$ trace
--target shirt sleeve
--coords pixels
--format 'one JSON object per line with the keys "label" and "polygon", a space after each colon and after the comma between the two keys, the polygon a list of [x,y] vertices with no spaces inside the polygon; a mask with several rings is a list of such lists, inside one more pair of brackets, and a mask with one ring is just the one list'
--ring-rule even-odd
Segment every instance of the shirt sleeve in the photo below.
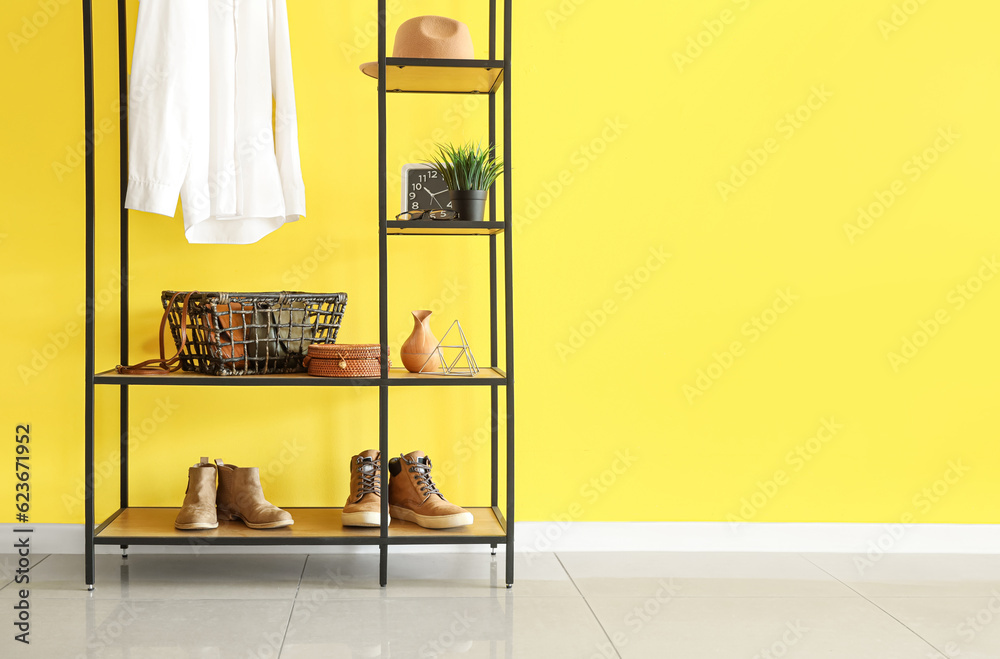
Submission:
{"label": "shirt sleeve", "polygon": [[305,189],[301,171],[293,74],[286,0],[270,0],[269,35],[272,90],[275,103],[275,154],[281,180],[287,216],[306,215]]}
{"label": "shirt sleeve", "polygon": [[139,7],[129,87],[128,189],[125,204],[126,208],[174,217],[178,195],[195,161],[207,160],[207,137],[202,134],[207,128],[209,78],[205,63],[209,58],[207,5],[200,3],[179,3],[168,0],[144,0]]}

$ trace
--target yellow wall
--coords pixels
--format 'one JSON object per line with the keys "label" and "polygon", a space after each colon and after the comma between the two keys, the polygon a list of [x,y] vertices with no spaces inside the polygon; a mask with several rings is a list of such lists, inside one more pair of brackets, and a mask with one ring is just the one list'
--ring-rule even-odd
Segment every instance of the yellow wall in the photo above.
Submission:
{"label": "yellow wall", "polygon": [[[1000,63],[994,35],[1000,7],[984,2],[729,0],[666,3],[551,0],[517,5],[514,40],[518,519],[799,521],[992,523],[1000,520],[996,405],[1000,351],[994,341],[1000,285],[989,266],[1000,250],[995,176],[1000,168]],[[82,140],[82,71],[78,1],[7,0],[2,8],[5,148],[0,177],[6,208],[0,232],[5,310],[2,427],[32,424],[33,522],[82,522],[83,314],[83,169],[71,153]],[[133,213],[132,361],[153,355],[160,289],[343,290],[351,295],[341,341],[378,341],[376,87],[356,67],[375,57],[373,1],[289,0],[308,218],[248,247],[188,246],[178,220]],[[377,393],[370,389],[133,388],[133,504],[177,505],[188,466],[204,455],[266,468],[266,494],[280,505],[338,505],[346,495],[347,456],[377,444]],[[390,335],[394,353],[410,328],[409,309],[434,308],[437,331],[460,317],[481,362],[488,361],[486,246],[484,239],[397,239],[390,242]],[[460,504],[488,501],[487,390],[438,389],[391,392],[393,453],[423,448],[436,460],[442,490]],[[114,3],[99,2],[97,17],[99,169],[99,368],[117,364],[117,150]],[[408,96],[390,98],[390,169],[421,159],[427,138],[485,139],[485,98]],[[117,389],[99,389],[100,514],[115,507]],[[402,20],[421,13],[453,14],[471,24],[479,56],[486,56],[486,11],[468,12],[471,1],[390,2],[390,35]],[[14,496],[11,469],[3,469],[0,490]]]}

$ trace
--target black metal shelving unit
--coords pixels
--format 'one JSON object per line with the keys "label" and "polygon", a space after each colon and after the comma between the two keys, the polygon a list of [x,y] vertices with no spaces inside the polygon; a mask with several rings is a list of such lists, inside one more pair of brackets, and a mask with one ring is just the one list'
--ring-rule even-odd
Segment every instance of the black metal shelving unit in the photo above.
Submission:
{"label": "black metal shelving unit", "polygon": [[[378,38],[379,78],[377,87],[379,151],[379,283],[380,342],[383,356],[379,378],[352,380],[311,377],[305,374],[223,377],[187,373],[161,376],[123,376],[112,371],[95,371],[96,188],[94,130],[93,0],[83,0],[83,48],[85,91],[86,161],[86,296],[85,421],[85,571],[88,588],[95,586],[95,545],[119,545],[125,553],[129,545],[371,545],[380,547],[380,585],[386,585],[389,545],[488,544],[494,549],[506,545],[506,587],[513,585],[514,453],[514,381],[512,269],[511,89],[510,85],[512,0],[502,0],[503,59],[497,59],[497,0],[489,0],[489,58],[485,60],[428,60],[386,58],[386,0],[378,0],[379,31]],[[383,498],[381,528],[342,527],[339,508],[290,508],[297,524],[284,529],[255,531],[238,522],[221,522],[217,530],[196,533],[176,531],[172,525],[177,509],[129,506],[129,387],[134,386],[361,386],[379,388],[379,447],[382,457],[383,492],[387,492],[390,389],[395,387],[450,386],[489,387],[491,398],[491,506],[470,509],[476,522],[471,526],[447,530],[429,530],[399,520],[388,523],[388,496]],[[498,221],[496,188],[490,194],[490,222],[467,223],[389,221],[387,202],[387,97],[391,94],[487,94],[489,98],[489,142],[497,144],[497,96],[503,92],[504,195],[502,221]],[[491,365],[472,377],[414,375],[388,366],[388,276],[389,236],[484,236],[488,243],[490,281]],[[95,448],[95,386],[117,386],[120,391],[120,507],[100,524],[96,521],[94,482]],[[121,99],[120,261],[123,274],[129,273],[129,213],[124,207],[128,175],[127,0],[118,0],[119,91]],[[120,361],[128,364],[129,299],[128,276],[121,277]],[[504,368],[499,367],[499,306],[501,302],[498,239],[503,239]],[[506,403],[505,423],[506,465],[504,484],[500,482],[500,393],[503,389]],[[504,508],[499,507],[503,484]]]}

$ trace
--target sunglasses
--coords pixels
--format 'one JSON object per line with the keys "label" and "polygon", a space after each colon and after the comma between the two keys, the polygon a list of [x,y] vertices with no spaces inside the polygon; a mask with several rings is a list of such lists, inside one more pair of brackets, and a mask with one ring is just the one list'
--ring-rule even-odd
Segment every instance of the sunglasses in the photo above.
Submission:
{"label": "sunglasses", "polygon": [[396,220],[418,220],[422,219],[439,220],[452,220],[457,219],[457,212],[452,210],[416,210],[399,213],[396,217]]}

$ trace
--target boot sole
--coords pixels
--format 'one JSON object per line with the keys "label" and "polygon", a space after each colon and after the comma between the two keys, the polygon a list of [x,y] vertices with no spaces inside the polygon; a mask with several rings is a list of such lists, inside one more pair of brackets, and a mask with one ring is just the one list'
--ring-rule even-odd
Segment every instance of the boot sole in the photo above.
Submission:
{"label": "boot sole", "polygon": [[179,524],[175,523],[175,528],[179,530],[209,530],[218,528],[218,523],[197,523]]}
{"label": "boot sole", "polygon": [[256,524],[250,522],[238,515],[233,515],[238,519],[244,523],[248,527],[252,529],[272,529],[281,528],[293,525],[294,520],[288,520]]}
{"label": "boot sole", "polygon": [[463,526],[472,525],[474,520],[472,514],[468,512],[450,515],[440,516],[433,516],[421,515],[411,510],[397,506],[390,506],[390,515],[395,518],[414,523],[424,528],[437,529],[443,529]]}
{"label": "boot sole", "polygon": [[[347,526],[376,527],[380,527],[380,513],[370,512],[355,512],[351,513],[342,513],[342,525]],[[391,522],[391,515],[389,521]]]}

